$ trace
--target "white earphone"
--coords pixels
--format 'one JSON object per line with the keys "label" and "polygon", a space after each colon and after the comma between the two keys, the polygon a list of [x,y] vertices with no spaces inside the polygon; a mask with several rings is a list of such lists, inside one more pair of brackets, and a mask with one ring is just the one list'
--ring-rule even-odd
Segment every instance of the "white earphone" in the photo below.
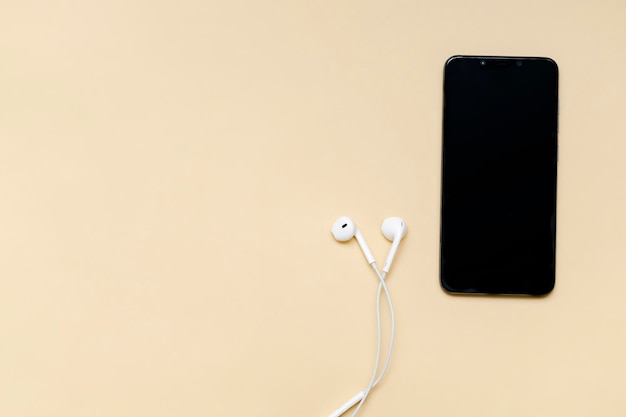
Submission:
{"label": "white earphone", "polygon": [[336,240],[341,242],[345,242],[355,238],[360,246],[365,257],[371,266],[376,261],[363,236],[352,219],[346,216],[342,216],[335,221],[331,229],[331,231]]}
{"label": "white earphone", "polygon": [[406,225],[402,219],[398,217],[391,217],[384,220],[381,228],[382,234],[389,240],[393,242],[383,267],[383,273],[388,273],[391,267],[391,265],[395,256],[401,240],[406,236],[407,230]]}
{"label": "white earphone", "polygon": [[[372,389],[378,384],[386,372],[390,359],[393,347],[393,341],[395,333],[395,315],[391,299],[385,280],[397,251],[401,240],[406,236],[407,230],[406,224],[400,217],[391,217],[384,220],[381,230],[383,234],[392,244],[384,265],[382,275],[378,269],[373,255],[360,231],[352,219],[346,216],[342,216],[334,222],[331,231],[336,240],[343,242],[348,241],[355,237],[365,257],[376,273],[379,279],[379,284],[376,303],[377,321],[377,351],[374,369],[368,387],[364,390],[357,393],[353,397],[332,413],[328,417],[338,417],[359,403],[351,417],[355,417]],[[380,359],[381,337],[380,298],[382,289],[385,293],[391,315],[391,329],[388,353],[381,374],[376,378]]]}

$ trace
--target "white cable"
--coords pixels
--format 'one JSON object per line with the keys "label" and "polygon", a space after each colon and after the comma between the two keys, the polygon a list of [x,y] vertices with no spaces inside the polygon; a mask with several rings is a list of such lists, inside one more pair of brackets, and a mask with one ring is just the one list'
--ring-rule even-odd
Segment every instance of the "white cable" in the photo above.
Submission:
{"label": "white cable", "polygon": [[[371,378],[367,388],[362,392],[364,393],[363,398],[359,402],[357,407],[353,413],[351,417],[355,417],[367,398],[372,388],[378,372],[379,360],[380,360],[381,340],[381,326],[379,304],[379,299],[377,299],[377,349],[375,363]],[[373,262],[372,266],[375,271],[381,280],[381,276],[376,266]],[[384,284],[383,280],[380,282]]]}
{"label": "white cable", "polygon": [[[382,370],[376,381],[373,384],[372,388],[376,386],[381,381],[387,370],[389,365],[393,347],[395,331],[395,313],[391,301],[390,294],[385,284],[384,288],[390,311],[391,321],[391,330],[390,335],[389,346],[387,356]],[[378,315],[380,315],[380,300],[381,290],[383,286],[382,282],[379,286],[377,296],[377,307]],[[386,277],[387,273],[383,271],[381,278],[383,280],[383,284]]]}
{"label": "white cable", "polygon": [[[367,398],[371,389],[375,387],[380,381],[386,372],[390,361],[391,354],[393,347],[393,342],[395,331],[395,315],[389,291],[385,282],[387,273],[383,272],[382,276],[374,262],[371,266],[372,266],[380,281],[377,294],[376,306],[377,324],[377,351],[374,369],[367,389],[363,391],[364,395],[351,417],[355,417]],[[384,290],[388,303],[391,319],[391,330],[389,347],[385,363],[380,375],[376,378],[380,359],[381,339],[381,329],[380,302],[381,290]]]}

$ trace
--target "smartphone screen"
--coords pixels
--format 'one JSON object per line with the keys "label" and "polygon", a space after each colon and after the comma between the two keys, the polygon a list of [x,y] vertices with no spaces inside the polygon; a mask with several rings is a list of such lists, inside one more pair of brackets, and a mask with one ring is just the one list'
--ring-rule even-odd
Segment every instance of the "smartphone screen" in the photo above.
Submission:
{"label": "smartphone screen", "polygon": [[545,295],[553,289],[555,281],[556,205],[558,98],[558,67],[550,58],[529,58],[454,56],[445,63],[444,88],[440,264],[441,286],[450,293],[518,294]]}

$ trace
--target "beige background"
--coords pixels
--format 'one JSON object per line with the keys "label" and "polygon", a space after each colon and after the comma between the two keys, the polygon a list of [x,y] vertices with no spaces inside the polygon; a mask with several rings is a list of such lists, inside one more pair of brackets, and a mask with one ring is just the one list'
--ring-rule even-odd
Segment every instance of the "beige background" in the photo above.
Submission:
{"label": "beige background", "polygon": [[[6,417],[141,416],[325,416],[367,384],[375,350],[375,282],[356,244],[338,245],[328,232],[335,217],[346,213],[355,219],[381,264],[390,245],[378,231],[384,216],[402,215],[410,227],[388,280],[398,315],[397,347],[389,373],[363,410],[361,416],[614,416],[626,414],[626,194],[625,190],[626,4],[622,1],[273,1],[4,1],[0,8],[0,413]],[[438,284],[438,242],[442,76],[445,59],[454,54],[536,55],[553,57],[560,66],[561,129],[558,204],[558,270],[556,291],[542,299],[453,297],[443,293]]]}

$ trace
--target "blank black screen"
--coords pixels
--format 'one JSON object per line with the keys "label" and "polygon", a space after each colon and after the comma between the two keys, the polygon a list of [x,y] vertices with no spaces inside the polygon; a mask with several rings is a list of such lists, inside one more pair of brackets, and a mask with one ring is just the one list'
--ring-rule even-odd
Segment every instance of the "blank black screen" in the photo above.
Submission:
{"label": "blank black screen", "polygon": [[440,276],[442,285],[447,291],[464,293],[547,294],[554,287],[555,265],[558,81],[558,70],[554,60],[543,58],[452,57],[446,64],[444,78],[444,97]]}

